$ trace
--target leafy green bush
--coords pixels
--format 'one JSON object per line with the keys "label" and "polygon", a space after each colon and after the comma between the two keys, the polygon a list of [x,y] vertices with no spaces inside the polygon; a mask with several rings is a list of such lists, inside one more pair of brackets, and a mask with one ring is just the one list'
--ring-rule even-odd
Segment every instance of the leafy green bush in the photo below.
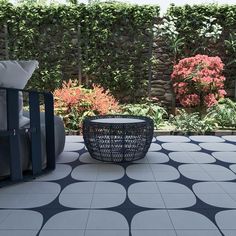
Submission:
{"label": "leafy green bush", "polygon": [[[216,41],[229,36],[230,32],[235,31],[236,17],[236,5],[229,5],[207,4],[200,4],[198,5],[192,5],[176,6],[172,5],[168,10],[167,16],[175,17],[175,26],[178,30],[179,36],[184,38],[185,43],[185,48],[196,50],[196,46],[196,45],[200,46],[208,40],[208,42]],[[197,52],[202,54],[202,51]]]}
{"label": "leafy green bush", "polygon": [[210,117],[207,114],[205,117],[201,118],[200,113],[197,112],[191,113],[186,112],[183,108],[183,110],[179,110],[179,114],[175,116],[171,116],[169,121],[175,126],[175,130],[184,134],[188,134],[192,132],[199,134],[204,134],[208,132],[214,131],[217,127],[217,123],[216,123],[214,118]]}
{"label": "leafy green bush", "polygon": [[9,53],[10,59],[38,59],[40,67],[29,82],[29,87],[39,89],[52,91],[61,86],[63,79],[78,77],[78,61],[80,60],[82,74],[83,78],[88,78],[108,89],[118,98],[129,97],[134,99],[143,95],[135,91],[139,89],[145,88],[148,77],[148,71],[149,55],[147,51],[150,43],[152,26],[154,18],[159,15],[159,6],[141,6],[122,3],[103,3],[87,5],[83,4],[67,6],[68,5],[52,5],[48,6],[36,5],[21,5],[16,7],[11,4],[0,1],[0,25],[7,23],[8,29]]}
{"label": "leafy green bush", "polygon": [[123,105],[121,106],[121,110],[122,114],[134,115],[147,116],[153,119],[155,127],[156,128],[160,127],[164,122],[168,115],[167,111],[164,108],[150,102],[149,103],[137,104],[129,104]]}
{"label": "leafy green bush", "polygon": [[217,104],[208,109],[208,116],[209,116],[217,122],[220,127],[225,128],[236,128],[236,103],[229,99],[221,99]]}

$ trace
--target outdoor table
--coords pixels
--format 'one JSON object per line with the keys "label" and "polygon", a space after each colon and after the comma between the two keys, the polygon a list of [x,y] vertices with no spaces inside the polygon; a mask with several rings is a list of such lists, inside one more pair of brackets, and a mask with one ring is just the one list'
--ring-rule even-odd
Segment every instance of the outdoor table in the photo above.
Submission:
{"label": "outdoor table", "polygon": [[84,142],[92,158],[103,161],[108,162],[125,162],[137,160],[143,158],[146,154],[149,148],[152,141],[154,128],[153,120],[151,118],[142,116],[118,115],[109,115],[105,116],[93,116],[85,118],[83,125],[83,134]]}

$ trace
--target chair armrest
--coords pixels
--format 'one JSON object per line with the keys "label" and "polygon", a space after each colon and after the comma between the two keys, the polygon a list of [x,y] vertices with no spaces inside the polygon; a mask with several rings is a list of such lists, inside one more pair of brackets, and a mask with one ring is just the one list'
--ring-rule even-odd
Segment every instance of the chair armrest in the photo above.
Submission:
{"label": "chair armrest", "polygon": [[[31,151],[32,167],[33,175],[39,174],[42,170],[41,153],[41,137],[40,114],[40,98],[43,97],[45,106],[45,118],[46,140],[47,166],[48,169],[55,169],[55,150],[54,127],[54,108],[53,97],[52,93],[46,92],[40,92],[32,90],[28,90],[11,88],[0,87],[0,91],[2,90],[6,92],[7,121],[7,130],[3,131],[0,130],[0,136],[10,136],[10,147],[11,159],[10,163],[11,175],[12,180],[17,180],[22,179],[22,173],[20,160],[20,150],[19,141],[20,135],[24,132],[30,133],[31,141]],[[19,126],[19,92],[23,92],[28,96],[29,100],[30,125],[30,129],[21,129]]]}

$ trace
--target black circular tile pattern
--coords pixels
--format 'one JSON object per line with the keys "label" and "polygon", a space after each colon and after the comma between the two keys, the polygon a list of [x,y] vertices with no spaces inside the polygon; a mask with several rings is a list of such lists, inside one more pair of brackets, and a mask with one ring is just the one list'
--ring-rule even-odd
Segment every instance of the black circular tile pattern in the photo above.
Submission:
{"label": "black circular tile pattern", "polygon": [[[28,218],[26,212],[35,220],[34,227],[26,227],[28,235],[20,226],[13,229],[19,231],[17,235],[44,236],[65,235],[89,236],[98,235],[109,236],[138,236],[145,235],[149,236],[168,235],[174,236],[195,235],[236,235],[236,228],[232,219],[236,214],[236,176],[234,154],[236,159],[236,148],[235,137],[214,138],[205,136],[192,137],[182,137],[178,143],[178,137],[168,136],[154,138],[150,151],[144,159],[137,162],[116,164],[104,163],[91,159],[83,143],[81,138],[68,137],[65,152],[60,156],[58,167],[55,171],[26,183],[22,183],[9,187],[5,187],[0,190],[0,200],[1,204],[0,213],[0,235],[4,235],[8,225],[15,220],[19,210],[24,212],[25,222]],[[18,200],[18,207],[9,208],[11,201],[16,205]],[[34,202],[32,198],[34,193],[37,198]],[[32,201],[27,206],[27,197]]]}

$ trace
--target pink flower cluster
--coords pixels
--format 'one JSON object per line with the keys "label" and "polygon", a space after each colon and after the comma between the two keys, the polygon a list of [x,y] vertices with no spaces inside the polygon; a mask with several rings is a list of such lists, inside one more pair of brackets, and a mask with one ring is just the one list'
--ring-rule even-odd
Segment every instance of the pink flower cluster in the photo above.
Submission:
{"label": "pink flower cluster", "polygon": [[224,88],[224,84],[225,78],[222,74],[223,69],[224,65],[221,60],[218,56],[214,57],[210,57],[206,55],[196,55],[195,57],[191,57],[180,60],[178,64],[174,66],[173,72],[171,76],[173,82],[174,90],[176,94],[176,97],[184,107],[195,107],[200,106],[209,107],[217,103],[219,98],[223,98],[226,94]]}

